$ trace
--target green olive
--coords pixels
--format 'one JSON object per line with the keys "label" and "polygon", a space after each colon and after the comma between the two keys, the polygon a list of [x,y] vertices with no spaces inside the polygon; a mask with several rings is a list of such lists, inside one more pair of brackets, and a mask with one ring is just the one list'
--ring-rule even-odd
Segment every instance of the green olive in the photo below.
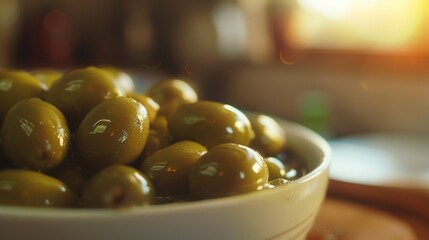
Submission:
{"label": "green olive", "polygon": [[268,167],[269,171],[269,181],[275,180],[280,178],[281,179],[285,179],[287,178],[286,174],[288,170],[287,169],[284,163],[278,159],[274,157],[266,157],[264,159]]}
{"label": "green olive", "polygon": [[134,80],[130,77],[130,75],[123,71],[115,67],[102,67],[100,68],[106,71],[113,76],[114,80],[119,88],[128,93],[129,93],[133,92],[135,88],[134,84]]}
{"label": "green olive", "polygon": [[144,159],[151,155],[157,151],[162,149],[170,145],[171,141],[170,137],[157,131],[153,129],[150,129],[146,145],[139,159],[141,159],[140,163],[138,163],[138,166],[140,166]]}
{"label": "green olive", "polygon": [[35,170],[45,171],[53,168],[61,163],[66,156],[69,149],[70,141],[70,134],[65,117],[56,107],[49,103],[36,98],[22,100],[17,103],[10,109],[5,117],[1,134],[3,149],[8,160],[15,166]]}
{"label": "green olive", "polygon": [[150,97],[154,100],[160,105],[159,114],[169,116],[175,112],[177,108],[184,104],[193,103],[198,101],[198,96],[194,89],[192,88],[190,84],[185,81],[178,79],[166,79],[157,82],[153,85],[147,90],[146,95]]}
{"label": "green olive", "polygon": [[206,148],[196,142],[188,141],[181,141],[164,148],[154,153],[145,159],[140,169],[151,181],[155,188],[157,196],[165,201],[168,199],[177,199],[189,196],[188,195],[188,180],[191,169],[199,158],[207,152]]}
{"label": "green olive", "polygon": [[76,134],[76,152],[81,165],[83,169],[86,173],[91,174],[108,166],[116,164],[129,164],[136,160],[144,149],[148,137],[149,129],[149,120],[146,109],[144,106],[133,99],[128,97],[118,97],[112,99],[106,100],[95,107],[89,112],[79,127]]}
{"label": "green olive", "polygon": [[42,83],[46,85],[47,89],[49,89],[52,85],[55,82],[59,79],[61,78],[62,74],[61,72],[56,70],[50,69],[39,69],[31,72],[31,75],[35,77],[37,79]]}
{"label": "green olive", "polygon": [[4,70],[0,72],[0,126],[8,110],[16,103],[21,100],[22,100],[34,97],[41,97],[43,91],[45,86],[35,78],[28,73],[23,71]]}
{"label": "green olive", "polygon": [[147,110],[150,122],[151,123],[154,121],[157,115],[157,113],[159,109],[159,104],[157,103],[152,99],[151,98],[141,94],[135,93],[129,93],[128,96],[131,97],[143,105],[146,109]]}
{"label": "green olive", "polygon": [[0,190],[0,205],[30,206],[35,207],[72,207],[76,206],[76,198],[66,185],[59,180],[51,177],[44,174],[28,170],[10,169],[12,170],[0,170],[0,181],[1,185]]}
{"label": "green olive", "polygon": [[81,196],[85,182],[88,180],[82,169],[75,158],[75,154],[70,154],[61,164],[61,165],[49,172],[49,175],[62,181],[74,192],[76,196]]}
{"label": "green olive", "polygon": [[122,165],[114,165],[100,171],[89,180],[85,186],[82,198],[82,206],[89,208],[117,208],[139,206],[146,205],[154,203],[154,188],[148,179],[139,171],[131,167]]}
{"label": "green olive", "polygon": [[165,136],[170,136],[170,135],[168,127],[168,120],[166,116],[164,115],[157,115],[157,116],[151,124],[151,129],[153,129],[162,134],[167,135]]}
{"label": "green olive", "polygon": [[177,140],[190,140],[195,141],[209,148],[224,143],[236,143],[244,145],[248,145],[254,136],[254,134],[250,123],[247,117],[240,111],[230,105],[208,101],[201,101],[181,106],[171,117],[168,121],[168,128],[172,137]]}
{"label": "green olive", "polygon": [[87,67],[89,68],[79,69],[66,73],[54,84],[51,87],[46,94],[46,101],[50,102],[61,110],[67,118],[70,129],[74,132],[77,128],[82,120],[91,109],[104,100],[113,98],[119,96],[125,96],[124,92],[116,86],[112,75],[103,70],[93,67]]}
{"label": "green olive", "polygon": [[189,180],[189,187],[191,199],[201,199],[216,198],[228,196],[255,191],[261,190],[268,181],[269,173],[268,167],[260,154],[251,148],[242,145],[231,143],[227,143],[218,145],[208,150],[208,152],[199,159],[192,169]]}
{"label": "green olive", "polygon": [[251,142],[249,146],[256,150],[262,155],[266,157],[271,156],[275,156],[280,153],[285,149],[286,143],[286,134],[284,129],[280,126],[278,122],[271,117],[266,115],[260,114],[248,114],[248,117],[252,126],[255,136]]}
{"label": "green olive", "polygon": [[291,149],[287,148],[285,151],[275,157],[278,159],[285,165],[286,172],[285,177],[287,180],[292,181],[298,179],[307,174],[308,168],[304,161],[302,160],[302,156],[299,156],[296,152]]}

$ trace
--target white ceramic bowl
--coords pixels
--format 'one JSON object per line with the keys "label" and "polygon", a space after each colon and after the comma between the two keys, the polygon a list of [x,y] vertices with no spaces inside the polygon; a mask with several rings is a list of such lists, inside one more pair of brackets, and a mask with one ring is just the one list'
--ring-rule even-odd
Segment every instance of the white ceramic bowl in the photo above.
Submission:
{"label": "white ceramic bowl", "polygon": [[304,239],[310,228],[326,193],[329,178],[328,171],[330,156],[330,148],[326,141],[313,132],[297,124],[279,120],[288,133],[288,144],[302,155],[309,168],[309,173],[298,180],[273,188],[251,193],[218,199],[169,204],[138,208],[117,210],[57,209],[46,209],[11,207],[0,207],[0,233],[1,239],[16,240],[22,239],[41,240],[77,240],[89,240],[100,239],[104,240],[161,239],[233,240],[292,239]]}

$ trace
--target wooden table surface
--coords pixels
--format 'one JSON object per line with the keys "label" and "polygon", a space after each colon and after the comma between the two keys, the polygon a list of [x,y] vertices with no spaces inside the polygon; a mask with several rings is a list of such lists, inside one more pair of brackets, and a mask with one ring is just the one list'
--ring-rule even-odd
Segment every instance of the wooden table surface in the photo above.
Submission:
{"label": "wooden table surface", "polygon": [[[429,210],[429,194],[425,193],[422,197],[418,195],[412,195],[402,196],[403,192],[397,193],[393,192],[389,194],[375,189],[362,188],[358,186],[351,186],[347,184],[339,182],[331,181],[326,200],[324,202],[316,219],[313,227],[308,236],[308,240],[346,240],[350,239],[357,240],[425,240],[429,239],[429,215],[426,214]],[[402,201],[396,200],[403,198]]]}

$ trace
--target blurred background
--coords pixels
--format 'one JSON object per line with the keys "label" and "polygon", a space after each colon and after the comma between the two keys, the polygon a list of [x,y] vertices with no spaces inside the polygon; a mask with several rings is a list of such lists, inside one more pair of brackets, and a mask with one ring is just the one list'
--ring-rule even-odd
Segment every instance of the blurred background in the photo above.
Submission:
{"label": "blurred background", "polygon": [[184,0],[88,0],[0,0],[0,67],[29,69],[40,68],[57,68],[65,70],[88,65],[113,65],[128,71],[139,80],[170,75],[178,76],[195,81],[203,98],[225,101],[244,108],[268,113],[300,122],[309,126],[328,138],[360,133],[382,132],[429,133],[429,44],[429,3],[425,0]]}

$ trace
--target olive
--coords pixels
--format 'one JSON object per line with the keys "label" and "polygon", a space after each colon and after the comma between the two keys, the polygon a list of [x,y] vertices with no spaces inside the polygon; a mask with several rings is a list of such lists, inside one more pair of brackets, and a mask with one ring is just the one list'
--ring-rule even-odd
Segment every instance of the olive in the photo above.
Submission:
{"label": "olive", "polygon": [[1,185],[0,190],[0,205],[30,206],[37,207],[75,207],[77,202],[74,195],[64,183],[59,180],[41,173],[29,170],[15,169],[8,170],[0,170],[0,181]]}
{"label": "olive", "polygon": [[150,122],[151,123],[154,121],[157,115],[157,113],[159,109],[159,104],[157,103],[152,99],[151,98],[141,94],[135,93],[128,93],[128,96],[131,97],[140,103],[146,108]]}
{"label": "olive", "polygon": [[113,76],[115,82],[118,87],[124,91],[129,93],[133,92],[135,88],[134,84],[134,80],[130,77],[130,75],[123,71],[115,67],[109,67],[102,67],[100,68],[106,71]]}
{"label": "olive", "polygon": [[1,134],[3,149],[8,160],[14,165],[21,168],[44,171],[51,169],[60,164],[66,156],[69,149],[70,141],[70,134],[65,117],[56,107],[49,103],[37,98],[29,98],[31,99],[22,100],[17,103],[10,109],[5,117]]}
{"label": "olive", "polygon": [[123,165],[114,165],[100,171],[89,180],[85,186],[82,198],[82,206],[89,208],[117,208],[139,206],[151,204],[154,202],[154,188],[148,179],[139,171],[131,167]]}
{"label": "olive", "polygon": [[87,174],[91,174],[108,166],[116,164],[129,164],[136,160],[144,149],[148,137],[149,129],[149,119],[145,107],[133,99],[128,97],[117,97],[102,102],[91,110],[83,120],[77,131],[75,140],[76,152],[81,165],[83,169]]}
{"label": "olive", "polygon": [[46,100],[54,105],[62,111],[66,117],[68,121],[70,129],[74,132],[77,128],[82,120],[91,109],[104,100],[113,98],[119,96],[124,96],[124,92],[116,86],[112,75],[105,71],[94,67],[89,67],[87,68],[79,69],[66,73],[54,84],[51,87],[46,94]]}
{"label": "olive", "polygon": [[153,129],[157,131],[162,134],[167,135],[165,136],[170,136],[170,134],[168,128],[168,120],[166,116],[164,115],[158,115],[151,124],[151,129]]}
{"label": "olive", "polygon": [[275,156],[280,153],[285,149],[286,143],[286,135],[285,131],[276,120],[269,116],[261,114],[248,114],[248,117],[252,126],[255,136],[251,141],[250,146],[266,157],[271,156]]}
{"label": "olive", "polygon": [[76,154],[70,154],[58,167],[49,172],[49,175],[62,181],[74,192],[76,196],[81,196],[85,182],[88,180],[82,169],[75,158],[76,158]]}
{"label": "olive", "polygon": [[188,141],[181,141],[164,148],[154,153],[145,159],[140,169],[151,181],[155,188],[157,197],[161,198],[161,201],[168,201],[168,199],[177,199],[189,196],[188,195],[188,180],[191,169],[199,158],[207,152],[206,148],[196,142]]}
{"label": "olive", "polygon": [[144,159],[151,155],[155,152],[164,148],[170,145],[171,141],[170,137],[157,131],[153,129],[150,129],[149,132],[148,138],[144,149],[139,159],[141,159],[138,164],[138,166],[140,166]]}
{"label": "olive", "polygon": [[0,71],[0,126],[8,110],[16,103],[21,100],[22,100],[34,97],[40,97],[43,91],[46,90],[44,85],[35,78],[28,73],[23,71],[8,70]]}
{"label": "olive", "polygon": [[275,180],[281,178],[279,179],[284,179],[288,178],[286,176],[287,171],[288,171],[284,163],[278,159],[274,157],[266,157],[264,159],[268,167],[269,171],[269,181]]}
{"label": "olive", "polygon": [[35,77],[38,80],[45,85],[46,85],[47,89],[49,89],[55,81],[56,82],[60,77],[61,79],[62,74],[60,71],[49,69],[39,69],[31,72],[31,75]]}
{"label": "olive", "polygon": [[240,111],[230,105],[209,101],[201,101],[181,106],[168,120],[168,128],[171,136],[177,140],[190,140],[195,141],[209,148],[222,143],[236,143],[244,145],[248,145],[254,136],[254,134],[250,123],[247,117]]}
{"label": "olive", "polygon": [[185,81],[178,79],[164,79],[166,80],[161,80],[150,86],[146,93],[146,95],[150,97],[154,100],[160,105],[159,114],[169,116],[176,111],[178,107],[185,104],[197,102],[198,100],[198,96],[197,94],[190,84]]}
{"label": "olive", "polygon": [[208,150],[206,154],[201,157],[192,168],[189,179],[189,188],[191,199],[200,199],[217,198],[255,191],[261,190],[268,181],[269,171],[267,166],[262,156],[257,152],[249,147],[233,143],[224,143],[216,146]]}
{"label": "olive", "polygon": [[278,159],[285,165],[286,172],[285,177],[287,180],[292,181],[300,178],[306,174],[307,174],[307,169],[308,169],[304,161],[302,160],[303,158],[294,151],[291,149],[287,148],[285,151],[275,157]]}

